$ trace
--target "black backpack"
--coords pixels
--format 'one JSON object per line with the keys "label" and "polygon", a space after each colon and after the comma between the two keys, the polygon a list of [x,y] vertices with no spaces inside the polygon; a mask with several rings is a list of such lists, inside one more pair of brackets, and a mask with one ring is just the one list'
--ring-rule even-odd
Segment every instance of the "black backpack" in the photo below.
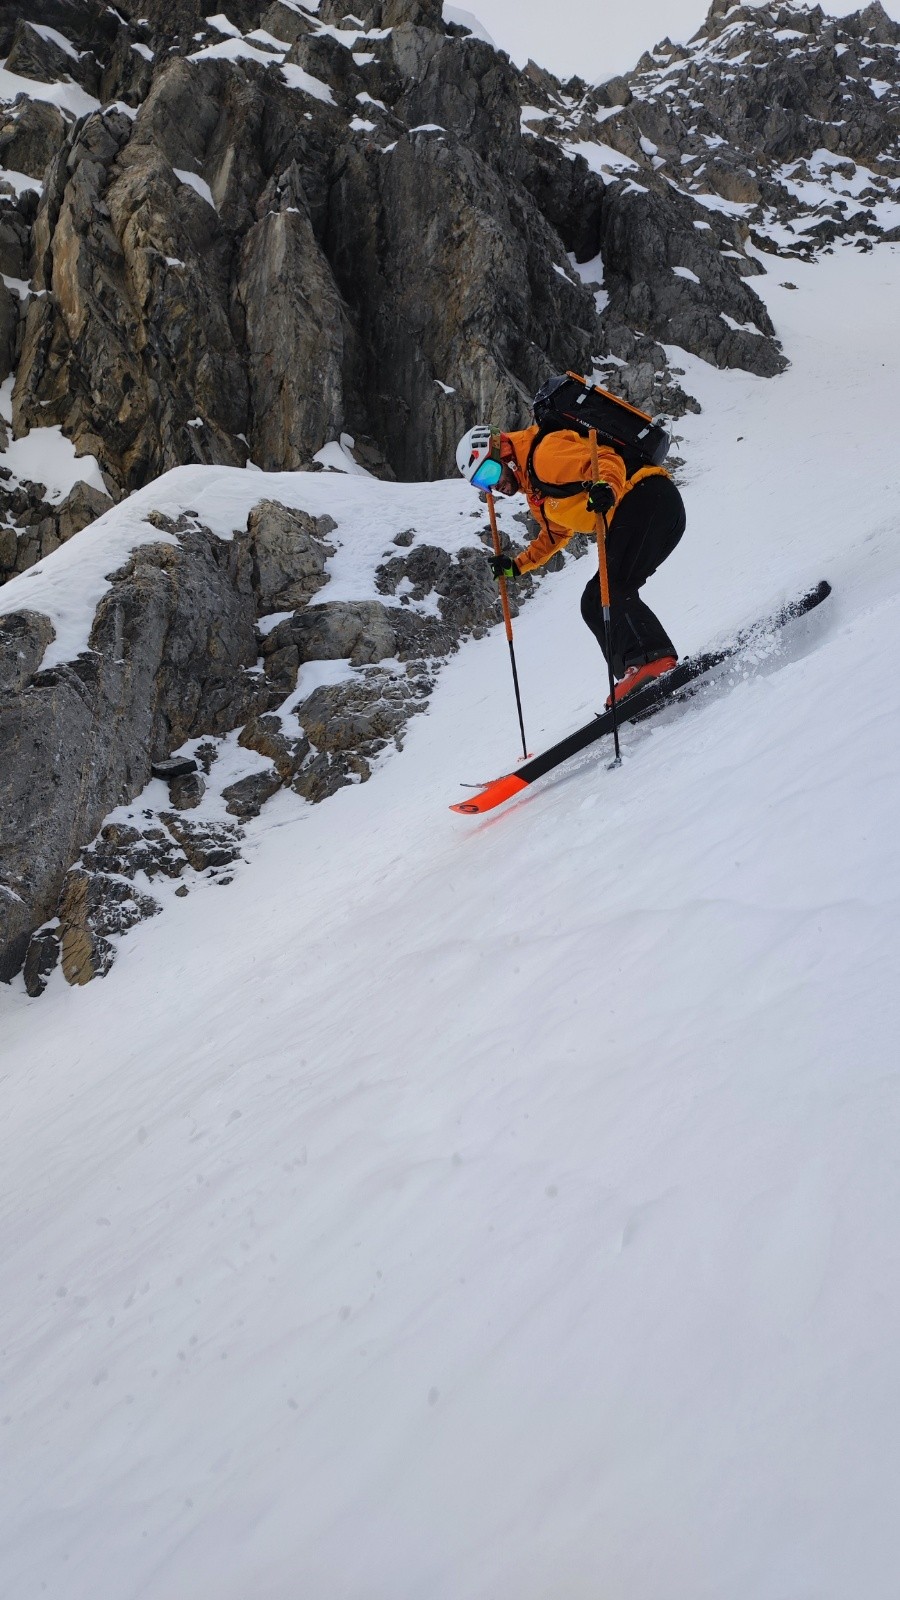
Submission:
{"label": "black backpack", "polygon": [[570,484],[546,484],[537,478],[533,465],[535,450],[544,437],[555,431],[570,429],[585,437],[594,429],[597,433],[599,443],[616,449],[626,460],[630,475],[642,465],[661,466],[669,450],[670,436],[648,416],[609,392],[589,384],[576,373],[549,378],[534,398],[533,409],[539,432],[529,452],[527,472],[536,490],[542,494],[564,499],[582,492],[589,486],[582,482]]}

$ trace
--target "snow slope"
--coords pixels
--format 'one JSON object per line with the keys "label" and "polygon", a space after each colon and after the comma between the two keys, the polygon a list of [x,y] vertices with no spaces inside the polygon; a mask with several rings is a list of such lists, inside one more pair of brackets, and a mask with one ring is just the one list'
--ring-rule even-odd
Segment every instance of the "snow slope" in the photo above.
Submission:
{"label": "snow slope", "polygon": [[[892,439],[898,408],[900,249],[776,266],[761,285],[794,365],[774,383],[691,364],[687,380],[707,409],[684,423],[689,534],[648,591],[684,651],[722,636],[825,575],[836,590],[827,605],[698,704],[626,734],[620,772],[591,752],[481,824],[449,814],[458,779],[483,780],[515,762],[516,727],[502,630],[466,647],[444,673],[428,714],[411,723],[404,754],[318,808],[279,795],[254,826],[251,864],[226,892],[201,888],[128,936],[110,977],[76,992],[55,981],[39,1004],[0,989],[3,1047],[3,1592],[59,1600],[588,1600],[895,1600],[898,1570],[900,1141],[897,784],[900,467]],[[550,580],[516,626],[530,747],[539,749],[590,713],[604,692],[596,650],[576,616],[585,561]]]}

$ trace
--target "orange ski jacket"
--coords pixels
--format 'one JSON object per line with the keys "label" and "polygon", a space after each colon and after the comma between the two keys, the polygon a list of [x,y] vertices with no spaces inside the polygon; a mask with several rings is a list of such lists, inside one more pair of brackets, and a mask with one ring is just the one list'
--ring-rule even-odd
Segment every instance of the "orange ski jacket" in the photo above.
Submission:
{"label": "orange ski jacket", "polygon": [[[587,508],[587,492],[557,498],[539,493],[529,479],[527,464],[532,445],[540,429],[534,425],[528,429],[501,435],[501,457],[514,471],[541,532],[516,559],[518,570],[524,574],[542,566],[564,547],[575,533],[594,534],[597,516]],[[593,481],[590,442],[574,431],[558,430],[545,435],[536,449],[533,464],[534,473],[545,484],[564,484]],[[601,445],[598,449],[598,477],[609,484],[615,495],[615,505],[606,520],[610,524],[622,499],[639,481],[650,476],[670,476],[663,467],[643,466],[629,478],[622,457],[612,448]]]}

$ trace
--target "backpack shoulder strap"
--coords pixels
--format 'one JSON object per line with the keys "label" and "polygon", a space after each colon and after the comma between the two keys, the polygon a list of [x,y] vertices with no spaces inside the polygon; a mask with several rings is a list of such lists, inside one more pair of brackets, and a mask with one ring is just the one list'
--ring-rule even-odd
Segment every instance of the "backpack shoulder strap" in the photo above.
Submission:
{"label": "backpack shoulder strap", "polygon": [[589,491],[592,486],[592,480],[570,482],[561,484],[544,482],[537,476],[534,466],[534,458],[537,447],[549,435],[560,430],[556,428],[541,427],[534,439],[530,448],[526,465],[526,472],[529,482],[537,495],[547,498],[569,498]]}

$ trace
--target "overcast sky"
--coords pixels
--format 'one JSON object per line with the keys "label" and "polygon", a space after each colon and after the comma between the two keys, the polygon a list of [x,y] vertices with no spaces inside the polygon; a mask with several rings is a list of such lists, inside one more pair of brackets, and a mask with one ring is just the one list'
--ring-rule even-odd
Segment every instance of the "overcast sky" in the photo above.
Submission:
{"label": "overcast sky", "polygon": [[[522,66],[529,56],[564,78],[576,73],[590,82],[599,82],[634,65],[641,52],[667,35],[676,41],[685,41],[698,29],[708,11],[708,0],[453,0],[454,4],[478,17],[495,42]],[[844,15],[861,7],[841,0],[823,0],[823,9],[830,15]],[[900,0],[883,0],[887,13],[900,21]]]}

